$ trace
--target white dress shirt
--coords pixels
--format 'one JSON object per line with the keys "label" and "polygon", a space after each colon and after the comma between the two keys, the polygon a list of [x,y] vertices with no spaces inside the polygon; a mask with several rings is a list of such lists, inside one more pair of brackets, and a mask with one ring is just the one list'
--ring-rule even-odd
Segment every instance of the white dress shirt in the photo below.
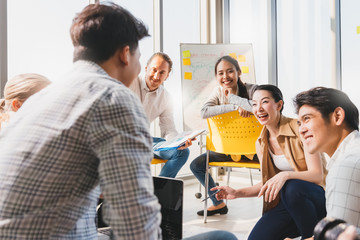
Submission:
{"label": "white dress shirt", "polygon": [[139,98],[143,106],[149,122],[153,122],[159,116],[159,125],[161,132],[161,137],[163,138],[170,139],[176,136],[178,133],[175,126],[173,114],[173,109],[172,100],[170,94],[161,84],[157,90],[152,91],[148,88],[144,79],[139,77],[131,84],[130,88]]}

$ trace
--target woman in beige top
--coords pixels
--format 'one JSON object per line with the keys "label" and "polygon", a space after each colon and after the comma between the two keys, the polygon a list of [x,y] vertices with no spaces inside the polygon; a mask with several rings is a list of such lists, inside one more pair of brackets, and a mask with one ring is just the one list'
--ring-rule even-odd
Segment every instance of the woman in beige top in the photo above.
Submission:
{"label": "woman in beige top", "polygon": [[257,223],[250,234],[248,239],[253,240],[258,240],[269,239],[273,240],[301,236],[303,240],[312,237],[314,228],[317,222],[326,216],[325,202],[324,181],[326,172],[325,167],[325,159],[319,154],[310,154],[301,142],[299,136],[297,120],[282,116],[283,102],[282,92],[276,86],[270,85],[261,85],[256,87],[252,100],[254,114],[258,120],[264,127],[262,132],[256,144],[256,150],[261,165],[262,181],[254,186],[235,190],[229,187],[216,187],[211,190],[222,189],[216,196],[218,200],[227,199],[232,199],[246,197],[258,197],[263,196],[264,204],[263,211],[263,215]]}

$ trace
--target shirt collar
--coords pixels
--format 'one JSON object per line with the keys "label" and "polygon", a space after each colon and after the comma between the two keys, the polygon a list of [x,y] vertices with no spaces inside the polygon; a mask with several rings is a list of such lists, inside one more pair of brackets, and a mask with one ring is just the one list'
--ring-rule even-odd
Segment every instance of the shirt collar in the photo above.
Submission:
{"label": "shirt collar", "polygon": [[[289,123],[291,119],[286,117],[282,115],[281,115],[280,119],[280,123],[279,132],[277,137],[282,136],[296,136],[292,129],[291,128]],[[268,131],[266,127],[264,127],[259,137],[260,141],[264,141],[268,136]]]}
{"label": "shirt collar", "polygon": [[292,137],[296,136],[296,135],[291,128],[289,122],[290,124],[291,119],[286,117],[282,115],[281,116],[280,121],[280,125],[279,132],[278,136],[288,136]]}
{"label": "shirt collar", "polygon": [[351,147],[351,144],[359,134],[360,133],[356,130],[353,131],[345,137],[338,147],[333,155],[330,159],[328,163],[327,168],[329,169],[335,161],[343,155],[343,153],[347,151],[347,147],[350,145]]}
{"label": "shirt collar", "polygon": [[152,91],[150,91],[150,90],[147,85],[145,79],[146,78],[140,78],[140,83],[141,89],[147,92],[151,92],[152,93],[152,92],[156,94],[160,94],[161,90],[162,92],[163,87],[161,84],[156,90]]}

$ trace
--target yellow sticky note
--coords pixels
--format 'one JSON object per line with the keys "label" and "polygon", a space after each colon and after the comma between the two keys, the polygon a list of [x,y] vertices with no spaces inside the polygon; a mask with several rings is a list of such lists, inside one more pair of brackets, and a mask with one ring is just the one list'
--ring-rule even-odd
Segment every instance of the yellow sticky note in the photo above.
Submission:
{"label": "yellow sticky note", "polygon": [[235,59],[237,59],[237,57],[236,53],[229,53],[229,57],[230,56]]}
{"label": "yellow sticky note", "polygon": [[360,34],[360,26],[357,26],[357,34]]}
{"label": "yellow sticky note", "polygon": [[191,65],[191,61],[190,58],[184,58],[183,61],[183,65]]}
{"label": "yellow sticky note", "polygon": [[189,50],[185,50],[184,52],[183,50],[183,58],[190,58],[191,56],[190,51]]}
{"label": "yellow sticky note", "polygon": [[184,75],[184,79],[188,80],[192,80],[192,73],[190,72],[185,72]]}
{"label": "yellow sticky note", "polygon": [[241,70],[243,74],[244,73],[245,75],[245,73],[249,73],[249,67],[247,66],[241,66]]}
{"label": "yellow sticky note", "polygon": [[238,61],[241,62],[246,62],[246,58],[245,55],[239,55],[238,57]]}

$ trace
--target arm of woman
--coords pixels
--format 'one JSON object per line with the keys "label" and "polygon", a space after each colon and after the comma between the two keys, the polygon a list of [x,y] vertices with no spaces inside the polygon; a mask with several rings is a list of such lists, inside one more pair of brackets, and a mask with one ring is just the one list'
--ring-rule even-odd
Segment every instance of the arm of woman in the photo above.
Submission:
{"label": "arm of woman", "polygon": [[318,184],[322,182],[323,176],[322,165],[321,160],[321,156],[319,153],[311,154],[304,148],[305,159],[307,166],[307,171],[284,171],[280,172],[266,182],[261,189],[258,196],[264,195],[264,199],[266,202],[270,202],[274,200],[281,189],[287,180],[292,179],[297,179],[312,182]]}
{"label": "arm of woman", "polygon": [[234,189],[230,187],[226,186],[220,186],[212,188],[211,191],[220,190],[216,195],[217,200],[230,199],[242,198],[247,197],[253,197],[257,196],[261,188],[262,184],[261,182],[257,184],[250,187],[242,188],[238,189]]}
{"label": "arm of woman", "polygon": [[236,105],[245,110],[249,112],[252,112],[252,100],[248,100],[247,98],[243,98],[239,96],[233,94],[229,94],[228,99],[229,103],[232,104]]}
{"label": "arm of woman", "polygon": [[215,116],[221,114],[233,111],[238,109],[238,106],[237,106],[233,104],[225,104],[219,99],[223,97],[225,98],[224,94],[222,91],[221,87],[217,87],[212,93],[207,101],[206,101],[201,110],[201,116],[203,119]]}
{"label": "arm of woman", "polygon": [[284,172],[288,174],[288,179],[298,179],[315,183],[315,184],[319,184],[322,182],[323,178],[323,172],[321,155],[320,153],[310,154],[306,148],[306,146],[304,146],[304,151],[307,168],[307,170],[305,171],[300,171],[294,172],[296,171],[290,172]]}

